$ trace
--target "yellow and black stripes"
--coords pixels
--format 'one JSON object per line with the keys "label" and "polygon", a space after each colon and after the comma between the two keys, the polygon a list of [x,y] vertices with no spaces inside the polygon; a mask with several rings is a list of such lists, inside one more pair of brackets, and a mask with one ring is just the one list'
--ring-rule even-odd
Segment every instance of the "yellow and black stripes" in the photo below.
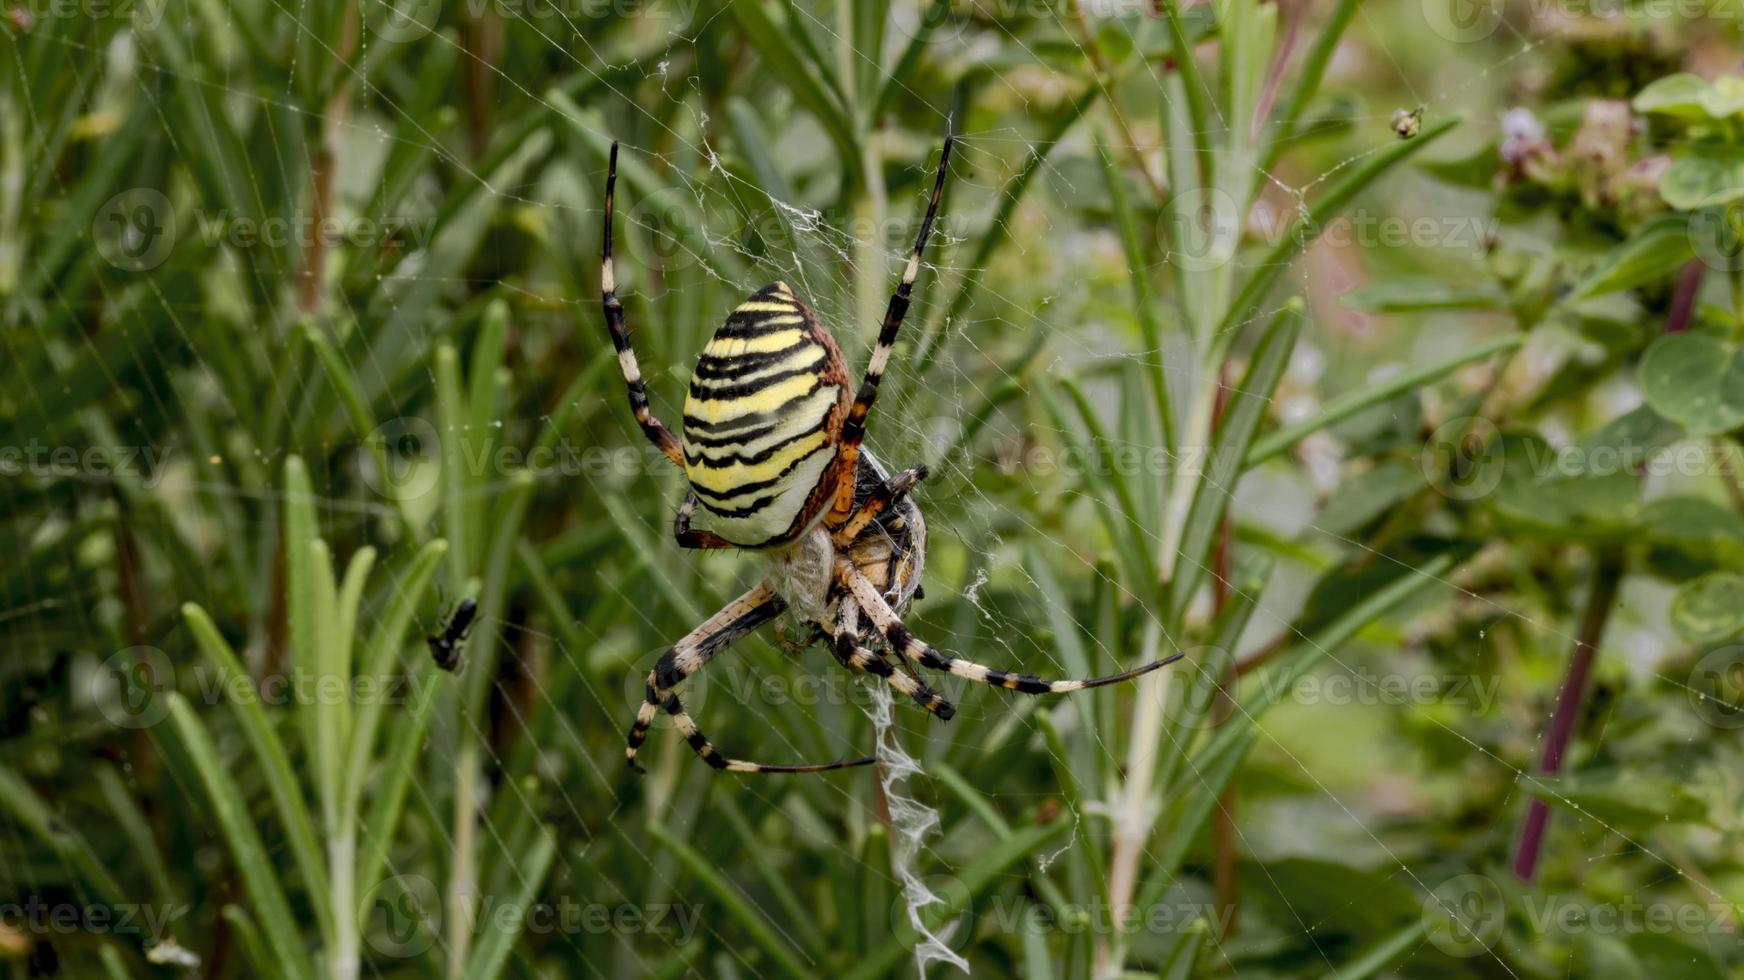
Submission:
{"label": "yellow and black stripes", "polygon": [[754,293],[729,316],[702,352],[691,380],[684,411],[682,451],[690,486],[707,516],[705,526],[731,543],[751,549],[789,541],[808,525],[833,487],[822,487],[835,459],[835,446],[848,402],[846,369],[839,350],[813,314],[785,283],[775,282]]}
{"label": "yellow and black stripes", "polygon": [[901,694],[910,697],[923,708],[947,722],[955,715],[955,707],[918,679],[896,671],[882,656],[859,644],[859,609],[846,595],[842,586],[838,583],[832,586],[831,608],[835,626],[831,647],[832,653],[843,666],[875,675]]}
{"label": "yellow and black stripes", "polygon": [[683,455],[679,442],[668,428],[652,413],[625,322],[622,303],[615,294],[616,282],[613,255],[613,203],[618,153],[618,144],[614,141],[610,150],[604,205],[604,223],[601,270],[601,290],[605,318],[627,388],[633,416],[649,440],[677,465],[684,466]]}
{"label": "yellow and black stripes", "polygon": [[1029,694],[1058,694],[1099,687],[1136,678],[1182,658],[1183,654],[1179,653],[1131,670],[1098,678],[1049,681],[1033,675],[1003,671],[944,655],[916,637],[898,618],[868,579],[849,564],[838,564],[838,576],[847,586],[852,597],[867,614],[894,651],[927,668],[946,672],[964,679]]}
{"label": "yellow and black stripes", "polygon": [[718,752],[683,708],[674,688],[732,642],[778,615],[786,605],[766,584],[754,588],[735,600],[664,653],[648,676],[644,687],[645,695],[627,739],[626,762],[633,770],[644,771],[635,759],[658,712],[665,711],[699,756],[716,769],[744,772],[804,773],[871,764],[871,758],[789,766],[760,764],[727,757]]}
{"label": "yellow and black stripes", "polygon": [[895,341],[910,304],[913,285],[918,274],[922,255],[935,221],[945,181],[953,140],[948,135],[944,142],[928,207],[900,282],[889,302],[884,320],[864,378],[843,426],[840,453],[846,469],[837,490],[831,518],[832,522],[845,518],[853,506],[855,466],[864,434],[866,419],[876,398],[883,374],[887,367]]}

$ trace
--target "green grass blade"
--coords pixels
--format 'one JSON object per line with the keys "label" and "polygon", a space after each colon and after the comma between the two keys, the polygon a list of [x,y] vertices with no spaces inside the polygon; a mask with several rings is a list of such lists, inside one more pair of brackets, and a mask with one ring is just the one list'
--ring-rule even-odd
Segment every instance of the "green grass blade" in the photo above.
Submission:
{"label": "green grass blade", "polygon": [[243,958],[261,977],[272,978],[285,976],[282,965],[269,951],[254,920],[242,907],[228,903],[222,910],[222,916],[236,937],[243,954]]}
{"label": "green grass blade", "polygon": [[1514,350],[1524,342],[1526,334],[1512,334],[1488,342],[1436,363],[1399,374],[1378,385],[1352,391],[1328,401],[1318,415],[1279,429],[1256,440],[1246,456],[1245,467],[1252,468],[1289,449],[1309,435],[1332,426],[1364,410],[1408,391],[1439,380],[1465,365],[1500,353]]}
{"label": "green grass blade", "polygon": [[1174,577],[1170,585],[1170,622],[1178,622],[1194,592],[1208,572],[1212,544],[1237,487],[1248,448],[1288,364],[1303,321],[1303,303],[1293,298],[1268,326],[1252,357],[1249,369],[1238,387],[1229,393],[1222,420],[1215,433],[1204,473],[1197,482],[1184,525]]}
{"label": "green grass blade", "polygon": [[1155,301],[1151,294],[1150,272],[1151,264],[1138,234],[1138,223],[1126,191],[1125,181],[1099,135],[1097,142],[1098,156],[1120,234],[1133,296],[1133,303],[1145,349],[1140,356],[1146,361],[1165,444],[1172,447],[1175,443],[1174,426],[1168,381],[1164,367],[1162,329],[1156,318]]}
{"label": "green grass blade", "polygon": [[[518,867],[518,888],[497,913],[486,917],[483,924],[484,936],[473,952],[465,973],[467,980],[496,980],[501,974],[525,923],[525,917],[549,871],[555,854],[556,842],[551,832],[543,831],[536,836],[531,848],[524,857],[512,857]],[[511,910],[513,914],[501,914],[504,909]]]}
{"label": "green grass blade", "polygon": [[227,694],[226,699],[264,780],[282,826],[298,873],[302,876],[323,937],[331,939],[334,921],[327,874],[315,828],[295,771],[284,746],[261,705],[257,687],[203,608],[190,602],[182,607],[182,614],[197,645],[212,664]]}
{"label": "green grass blade", "polygon": [[1303,112],[1318,92],[1326,69],[1361,0],[1338,0],[1333,11],[1323,24],[1302,64],[1288,88],[1287,100],[1274,130],[1272,147],[1267,159],[1267,169],[1293,136]]}
{"label": "green grass blade", "polygon": [[[437,563],[447,550],[446,540],[436,539],[423,546],[404,571],[385,610],[378,619],[376,628],[365,648],[358,675],[360,682],[371,683],[376,691],[383,691],[392,679],[393,670],[405,643],[405,633],[415,609],[424,597]],[[383,697],[360,699],[350,747],[349,782],[345,806],[346,812],[355,812],[374,751],[377,731],[386,705]],[[419,657],[420,664],[428,658]]]}
{"label": "green grass blade", "polygon": [[432,666],[422,665],[411,674],[413,703],[394,726],[377,769],[372,774],[373,795],[362,823],[362,835],[356,865],[357,894],[369,895],[379,882],[398,828],[410,784],[443,687]]}
{"label": "green grass blade", "polygon": [[[989,848],[971,863],[955,873],[961,888],[950,889],[941,902],[923,907],[923,921],[930,928],[938,928],[962,911],[965,903],[973,901],[1012,865],[1026,859],[1073,826],[1073,820],[1057,819],[1049,823],[1028,825]],[[909,950],[898,936],[892,936],[865,958],[858,962],[842,976],[842,980],[875,980],[889,975]]]}
{"label": "green grass blade", "polygon": [[1427,921],[1425,916],[1419,918],[1385,938],[1349,965],[1329,972],[1325,980],[1363,980],[1399,962],[1423,942]]}
{"label": "green grass blade", "polygon": [[1307,216],[1299,218],[1284,231],[1276,244],[1254,267],[1256,271],[1246,282],[1219,324],[1214,341],[1226,347],[1236,330],[1253,315],[1272,287],[1297,255],[1316,240],[1328,221],[1343,209],[1359,192],[1456,126],[1458,119],[1446,119],[1426,127],[1413,139],[1394,142],[1370,156],[1307,207]]}
{"label": "green grass blade", "polygon": [[112,906],[122,903],[127,896],[82,834],[60,821],[45,801],[10,767],[0,765],[0,806],[47,846],[94,892],[99,900]]}
{"label": "green grass blade", "polygon": [[839,164],[846,174],[848,187],[861,187],[864,176],[855,128],[846,108],[830,95],[841,90],[834,75],[820,57],[810,56],[795,40],[793,32],[804,29],[802,25],[778,26],[771,18],[762,0],[720,0],[752,47],[758,51],[766,68],[788,91],[795,101],[820,123],[836,149]]}
{"label": "green grass blade", "polygon": [[673,853],[681,865],[721,902],[727,915],[740,923],[750,936],[753,943],[768,954],[779,972],[795,980],[812,980],[817,974],[815,964],[808,965],[802,952],[781,937],[763,913],[752,905],[748,898],[718,870],[713,862],[675,835],[663,825],[656,823],[649,826],[650,836]]}
{"label": "green grass blade", "polygon": [[313,980],[315,973],[271,858],[252,822],[248,807],[200,719],[177,692],[168,693],[170,728],[190,759],[236,866],[274,958],[289,976]]}

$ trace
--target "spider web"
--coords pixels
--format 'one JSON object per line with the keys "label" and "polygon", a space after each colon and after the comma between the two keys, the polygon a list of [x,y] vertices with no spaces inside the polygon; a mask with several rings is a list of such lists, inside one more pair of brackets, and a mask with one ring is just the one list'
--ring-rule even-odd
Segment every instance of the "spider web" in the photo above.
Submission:
{"label": "spider web", "polygon": [[[1038,134],[1020,125],[960,133],[952,185],[905,336],[870,423],[869,447],[894,468],[926,461],[934,475],[916,494],[927,514],[933,542],[925,599],[910,616],[921,635],[940,648],[982,663],[1055,676],[1082,675],[1094,665],[1133,666],[1139,659],[1078,618],[1085,591],[1133,602],[1130,587],[1099,562],[1105,542],[1085,540],[1096,500],[1071,473],[1038,465],[1034,446],[1069,445],[1077,435],[1024,406],[1042,397],[1037,375],[1084,375],[1090,400],[1109,417],[1119,417],[1120,374],[1162,365],[1179,388],[1194,380],[1179,367],[1194,360],[1176,331],[1163,348],[1144,348],[1131,322],[1119,240],[1104,225],[1083,222],[1069,204],[1094,198],[1100,177],[1093,166],[1097,147],[1160,168],[1156,138],[1124,143],[1106,114],[1072,127],[1041,168],[1040,182],[1010,218],[1007,240],[983,268],[968,268],[968,248],[1009,189],[1006,178],[1037,145]],[[555,18],[511,9],[509,19],[547,41],[553,60],[600,80],[600,88],[573,126],[601,145],[616,136],[605,120],[642,113],[663,128],[658,145],[625,145],[626,158],[664,182],[654,195],[626,179],[620,186],[620,273],[634,340],[654,392],[655,413],[675,422],[677,385],[725,306],[687,305],[687,290],[713,298],[748,293],[769,279],[787,277],[835,331],[856,370],[862,364],[875,323],[865,316],[867,294],[881,307],[903,259],[929,172],[922,164],[913,185],[894,189],[873,210],[872,228],[825,214],[832,187],[821,133],[791,106],[758,107],[766,120],[789,111],[790,123],[766,150],[791,182],[791,199],[773,195],[734,169],[747,150],[700,107],[711,103],[703,74],[682,71],[712,32],[730,29],[729,17],[645,19],[641,50],[660,53],[648,78],[658,80],[661,97],[680,107],[676,115],[650,113],[635,100],[649,91],[649,82],[624,75],[619,52],[602,50],[588,21],[554,7]],[[741,556],[672,555],[667,530],[678,484],[673,476],[639,466],[630,471],[567,478],[585,516],[622,529],[627,536],[601,560],[596,575],[577,574],[578,593],[564,597],[575,607],[573,627],[590,627],[601,605],[616,611],[585,649],[573,647],[535,611],[479,624],[469,644],[510,665],[532,654],[573,673],[581,689],[559,702],[537,673],[508,670],[492,681],[494,710],[509,727],[538,732],[541,716],[550,719],[550,733],[532,749],[546,762],[542,801],[513,780],[488,781],[477,827],[481,843],[508,852],[515,832],[491,815],[494,795],[515,798],[529,813],[546,813],[570,824],[576,845],[560,854],[552,878],[584,882],[623,904],[653,903],[650,893],[670,895],[680,903],[703,901],[699,893],[679,891],[683,877],[658,845],[645,843],[618,825],[647,821],[705,836],[707,799],[728,796],[753,803],[772,817],[809,830],[823,812],[851,827],[863,822],[872,805],[870,784],[829,776],[792,791],[752,778],[710,784],[669,763],[689,751],[671,728],[656,728],[645,751],[656,772],[641,789],[630,789],[608,766],[635,705],[640,673],[660,650],[755,579],[755,564]],[[944,941],[925,928],[920,913],[944,890],[923,871],[928,866],[950,869],[967,864],[968,847],[951,833],[935,834],[943,771],[964,758],[960,731],[985,732],[988,740],[1020,739],[1034,757],[1049,759],[1048,778],[1072,771],[1080,758],[1058,753],[1048,729],[1081,735],[1105,758],[1149,761],[1157,751],[1183,751],[1183,745],[1131,745],[1121,731],[1096,728],[1093,714],[1068,701],[1037,703],[957,687],[941,690],[966,708],[945,734],[920,712],[893,711],[888,692],[879,684],[854,685],[837,676],[816,705],[792,696],[806,676],[835,670],[813,653],[802,659],[784,657],[764,639],[744,641],[679,690],[702,727],[725,753],[770,762],[800,761],[820,741],[849,756],[866,734],[842,707],[855,704],[869,716],[882,764],[878,782],[894,833],[892,866],[858,864],[861,874],[882,880],[902,894],[902,913],[918,936],[915,959],[923,973],[929,963],[943,962],[967,970],[970,962],[944,942],[970,939],[968,928],[939,931]],[[585,154],[559,154],[544,173],[502,184],[449,149],[436,133],[422,132],[426,149],[527,222],[548,221],[592,246],[600,215],[595,191],[602,175]],[[1401,852],[1376,828],[1374,803],[1357,798],[1365,782],[1347,775],[1337,784],[1320,774],[1322,762],[1291,746],[1288,718],[1258,729],[1261,752],[1280,768],[1292,768],[1320,805],[1322,827],[1346,833],[1372,847],[1377,865],[1427,894],[1440,882],[1422,877],[1422,861]],[[1390,58],[1396,82],[1434,118],[1476,105],[1479,118],[1491,107],[1475,84],[1511,67],[1533,49],[1529,41],[1491,63],[1462,63],[1451,78],[1418,78],[1383,39],[1396,12],[1365,9],[1358,21],[1368,51]],[[971,56],[990,42],[1007,45],[1035,62],[1027,71],[1004,75],[988,90],[1016,113],[1061,102],[1061,82],[1044,68],[1050,60],[1029,38],[998,22],[934,39],[934,47]],[[1154,813],[1126,786],[1085,786],[1083,806],[1072,806],[1069,834],[1060,846],[1036,856],[1034,873],[1043,876],[1100,820],[1114,821],[1140,843],[1128,856],[1140,866],[1158,860]],[[392,144],[388,131],[404,112],[384,91],[360,72],[356,83],[368,98],[341,118],[299,104],[294,92],[262,92],[203,78],[191,83],[256,108],[320,115],[364,147],[371,136]],[[1388,145],[1390,106],[1356,116],[1358,135],[1319,171],[1300,174],[1290,162],[1263,174],[1269,206],[1299,214],[1318,187]],[[1281,538],[1310,531],[1393,563],[1395,558],[1320,525],[1317,508],[1288,504],[1266,487],[1267,473],[1256,474],[1250,486],[1214,488],[1233,495],[1236,521],[1270,528]],[[1303,259],[1293,281],[1321,319],[1360,343],[1375,325],[1336,310],[1332,301],[1341,284],[1365,276],[1364,257],[1315,248]],[[546,330],[579,349],[604,344],[591,293],[566,295],[539,282],[496,279],[486,283],[448,283],[456,287],[494,285],[533,304],[555,300],[561,315],[517,327],[530,335]],[[277,505],[276,493],[205,481],[188,468],[175,472],[187,506],[198,515],[240,507],[251,530],[270,526],[262,515]],[[1309,581],[1300,573],[1271,584],[1237,655],[1251,653],[1273,636],[1308,642],[1291,627]],[[628,424],[609,364],[581,418],[589,448],[631,445],[643,452],[639,435]],[[1461,743],[1474,764],[1503,772],[1520,789],[1545,794],[1525,768],[1441,717],[1429,704],[1406,704],[1401,711]],[[393,511],[361,492],[322,499],[323,518],[367,539]],[[1303,845],[1271,825],[1278,815],[1262,809],[1234,823],[1241,851],[1252,856],[1288,854]],[[457,62],[484,69],[499,90],[569,117],[568,106],[475,56],[446,35],[435,34],[426,43],[453,46]],[[701,924],[718,959],[686,967],[690,975],[709,976],[731,969],[754,975],[759,961],[731,941],[730,927],[704,916]],[[800,722],[772,718],[761,733],[720,727],[710,716],[723,717],[718,692],[751,700],[750,710],[785,716],[814,711],[824,717],[814,733]],[[1304,339],[1294,370],[1295,402],[1273,406],[1273,416],[1301,413],[1315,405],[1327,355]],[[1645,853],[1701,897],[1726,900],[1686,863],[1588,813],[1583,820],[1608,829],[1620,844]],[[430,379],[406,379],[384,363],[351,364],[359,375],[378,379],[408,418],[424,413],[416,394]],[[1321,948],[1316,928],[1337,909],[1288,906],[1284,913],[1315,951],[1317,969],[1339,970],[1339,952]],[[1196,657],[1145,679],[1130,698],[1157,712],[1184,672],[1201,669]],[[455,738],[470,738],[484,748],[487,773],[507,772],[511,761],[497,755],[490,720],[459,716]],[[1051,791],[1035,799],[996,784],[974,786],[995,813],[1023,812],[1057,798]],[[553,942],[596,977],[618,972],[600,964],[597,939],[561,932]],[[752,900],[783,941],[802,949],[809,923],[788,920],[782,904]],[[803,29],[836,46],[843,26],[835,11],[790,8]],[[439,813],[449,788],[430,770],[420,769],[411,786],[414,806]],[[592,871],[598,850],[632,854],[642,879],[629,881]],[[1518,610],[1496,608],[1496,614],[1520,620],[1546,640],[1572,642],[1568,625]],[[979,278],[980,297],[955,320],[944,317],[954,287],[970,274]],[[529,411],[498,418],[495,425],[505,431],[536,436],[552,420]],[[67,54],[95,78],[114,54],[67,40]],[[1075,24],[1051,7],[1038,11],[1083,58],[1092,59]],[[1472,206],[1467,199],[1439,198],[1431,187],[1412,185],[1426,213]],[[307,393],[288,377],[263,397],[290,412]],[[182,319],[196,316],[159,290],[144,300],[165,310],[185,339],[190,335]],[[187,78],[139,50],[126,50],[141,76]],[[1094,26],[1122,31],[1137,45],[1131,20],[1094,8],[1085,15]],[[826,835],[806,833],[803,843],[857,865],[860,858]],[[612,953],[645,973],[653,968],[636,941],[613,943]],[[881,266],[877,289],[867,292],[844,270],[870,262]],[[441,819],[425,824],[433,845],[451,850],[463,845]],[[145,393],[156,411],[172,416],[187,395],[156,391]],[[1328,664],[1361,677],[1361,661],[1348,650],[1327,650]],[[1164,635],[1154,614],[1147,625],[1163,652],[1191,645],[1188,637]],[[204,385],[218,355],[196,353],[188,384]],[[273,466],[299,447],[287,445],[256,446],[261,460]],[[1324,441],[1309,465],[1340,466],[1338,445]],[[759,679],[769,674],[785,685],[782,694],[756,703]],[[847,48],[852,59],[883,73],[887,55]],[[304,3],[273,2],[299,26],[313,21]],[[1164,546],[1154,526],[1133,525],[1130,531],[1152,551]],[[384,278],[412,283],[422,280],[417,262],[407,262]],[[442,336],[430,320],[413,326],[412,337],[425,346]],[[172,155],[187,160],[194,134],[171,134]],[[273,177],[250,164],[244,181],[257,192]],[[533,887],[513,860],[506,862],[507,885]],[[426,869],[390,863],[390,873],[408,880],[424,876]],[[318,447],[338,466],[354,465],[336,444]],[[515,370],[536,371],[536,337]],[[924,366],[909,363],[921,345],[931,346],[936,356]],[[1239,594],[1243,584],[1205,568],[1206,575]],[[1284,890],[1261,859],[1251,862],[1282,896]],[[28,388],[25,399],[48,404],[46,386]],[[28,621],[38,611],[23,605],[4,616]],[[448,951],[449,934],[440,928],[432,933],[438,950]],[[341,311],[366,325],[375,316],[372,310]],[[1032,871],[1002,871],[999,878],[1027,882]],[[425,602],[421,618],[434,630],[437,609]],[[1507,960],[1492,952],[1487,962],[1513,976]],[[901,4],[890,13],[894,24],[916,12]],[[1147,444],[1113,441],[1109,449],[1147,450]],[[1034,359],[1024,360],[1038,332],[1046,337]],[[941,112],[930,127],[941,134],[950,122]],[[741,226],[755,223],[762,232],[749,242]],[[542,477],[541,492],[559,483],[560,474]],[[103,637],[94,629],[88,637],[92,649],[102,649]],[[189,799],[201,799],[199,786],[180,785]],[[628,679],[623,691],[604,678],[621,675]],[[375,959],[365,957],[371,975],[384,975]],[[6,870],[26,879],[30,872],[9,862]],[[478,906],[493,897],[482,892],[467,899]],[[366,32],[360,45],[366,59],[373,39]],[[175,528],[148,528],[145,534],[176,534]],[[1463,593],[1458,583],[1444,582],[1443,592]],[[1100,692],[1083,697],[1126,698],[1124,694]],[[642,588],[660,595],[660,602],[647,602]],[[622,565],[632,568],[634,579],[621,580]],[[957,440],[978,425],[965,448]],[[1491,600],[1466,592],[1465,598],[1480,604]],[[446,582],[451,596],[466,583]],[[983,423],[982,405],[997,402]],[[1323,341],[1332,348],[1341,337],[1334,333]],[[929,129],[910,120],[910,133]],[[686,756],[681,766],[704,768]],[[485,489],[500,493],[508,481]],[[1230,121],[1216,118],[1219,133]],[[654,552],[634,554],[644,543]],[[1000,399],[1007,385],[1016,395]],[[922,103],[924,93],[905,92]]]}

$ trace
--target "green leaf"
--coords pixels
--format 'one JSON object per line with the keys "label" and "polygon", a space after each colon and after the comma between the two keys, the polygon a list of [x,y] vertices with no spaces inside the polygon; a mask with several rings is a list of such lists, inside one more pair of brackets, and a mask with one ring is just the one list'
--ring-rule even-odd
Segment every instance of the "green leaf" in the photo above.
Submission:
{"label": "green leaf", "polygon": [[1414,390],[1450,374],[1466,364],[1514,349],[1524,342],[1526,334],[1519,333],[1505,336],[1477,346],[1440,362],[1394,376],[1379,385],[1355,389],[1329,401],[1318,416],[1285,427],[1256,440],[1248,455],[1246,466],[1251,467],[1287,450],[1306,437],[1407,391]]}
{"label": "green leaf", "polygon": [[1487,310],[1503,308],[1507,298],[1491,287],[1463,287],[1437,279],[1400,277],[1375,279],[1340,296],[1341,306],[1362,312],[1395,313],[1455,310]]}
{"label": "green leaf", "polygon": [[275,958],[289,976],[313,980],[315,973],[269,853],[255,828],[248,807],[200,719],[178,692],[170,692],[167,697],[171,729],[188,755],[205,792],[213,819],[217,822]]}
{"label": "green leaf", "polygon": [[781,973],[796,980],[814,980],[815,972],[805,964],[802,952],[780,936],[778,927],[769,921],[736,884],[729,881],[712,861],[657,822],[649,827],[650,836],[673,853],[689,873],[723,905],[726,915],[736,920],[749,934],[752,942],[766,952]]}
{"label": "green leaf", "polygon": [[43,843],[90,887],[98,899],[116,907],[127,900],[127,896],[83,835],[63,823],[45,801],[11,768],[0,764],[0,809],[8,813]]}
{"label": "green leaf", "polygon": [[1633,471],[1620,465],[1587,475],[1577,471],[1583,456],[1559,453],[1538,435],[1508,433],[1487,445],[1472,486],[1494,485],[1494,490],[1483,496],[1484,505],[1500,524],[1515,532],[1557,539],[1607,540],[1631,533],[1637,528],[1643,512],[1640,480]]}
{"label": "green leaf", "polygon": [[556,841],[549,831],[540,831],[529,854],[509,857],[516,865],[517,888],[512,896],[481,921],[482,939],[469,960],[465,974],[466,980],[496,980],[507,963],[509,955],[524,926],[527,911],[532,908],[538,890],[547,876],[555,854]]}
{"label": "green leaf", "polygon": [[1160,980],[1188,980],[1197,975],[1197,968],[1200,952],[1211,935],[1211,925],[1207,919],[1200,917],[1193,920],[1186,928],[1181,930],[1175,942],[1164,959],[1157,975]]}
{"label": "green leaf", "polygon": [[1721,434],[1744,425],[1744,352],[1712,335],[1696,333],[1680,333],[1661,338],[1647,351],[1639,370],[1646,400],[1658,413],[1683,425],[1693,435]]}
{"label": "green leaf", "polygon": [[1700,144],[1684,154],[1677,156],[1661,176],[1660,183],[1661,197],[1671,206],[1681,211],[1718,206],[1744,197],[1744,152],[1730,145]]}
{"label": "green leaf", "polygon": [[1651,220],[1604,256],[1597,267],[1577,284],[1567,297],[1568,302],[1656,283],[1668,280],[1695,255],[1688,217],[1666,213]]}
{"label": "green leaf", "polygon": [[1744,635],[1744,575],[1730,572],[1715,572],[1686,583],[1675,594],[1670,609],[1670,622],[1679,635],[1693,644],[1710,644],[1723,642]]}
{"label": "green leaf", "polygon": [[1706,565],[1744,567],[1744,518],[1735,511],[1704,498],[1691,496],[1659,498],[1648,504],[1643,520],[1642,535],[1651,544],[1671,549],[1687,558]]}
{"label": "green leaf", "polygon": [[1744,115],[1744,78],[1736,75],[1719,75],[1708,87],[1701,97],[1702,106],[1710,117],[1720,120]]}
{"label": "green leaf", "polygon": [[802,52],[792,33],[796,25],[778,26],[770,16],[762,0],[720,0],[730,13],[746,39],[758,52],[766,69],[779,80],[796,102],[821,123],[835,147],[839,164],[852,186],[858,186],[863,179],[862,159],[854,125],[846,109],[830,95],[839,88],[828,66]]}
{"label": "green leaf", "polygon": [[253,681],[204,609],[190,602],[182,607],[182,614],[198,646],[212,663],[233,713],[253,755],[255,768],[265,779],[270,796],[288,840],[290,852],[314,905],[316,922],[330,943],[334,924],[327,873],[314,825],[290,757],[260,702],[259,693]]}
{"label": "green leaf", "polygon": [[1255,432],[1287,366],[1301,328],[1304,308],[1300,299],[1292,299],[1267,327],[1252,356],[1247,374],[1228,397],[1223,416],[1212,441],[1207,468],[1194,491],[1181,538],[1174,580],[1170,587],[1171,616],[1180,616],[1207,571],[1212,541],[1233,497]]}
{"label": "green leaf", "polygon": [[[955,871],[958,887],[944,890],[941,902],[925,906],[922,915],[929,928],[938,928],[958,914],[1014,864],[1031,856],[1057,836],[1073,827],[1076,822],[1066,819],[1057,819],[1048,823],[1028,825],[983,851],[971,863]],[[843,980],[871,980],[892,975],[894,967],[909,950],[898,936],[892,935],[880,946],[841,976]]]}
{"label": "green leaf", "polygon": [[1530,776],[1523,781],[1528,791],[1552,804],[1603,822],[1606,827],[1644,830],[1662,827],[1669,823],[1684,823],[1703,820],[1707,816],[1708,805],[1676,779],[1656,773],[1631,770]]}
{"label": "green leaf", "polygon": [[1708,114],[1703,101],[1709,87],[1706,80],[1697,75],[1689,73],[1678,73],[1658,79],[1645,87],[1632,99],[1632,106],[1636,112],[1666,115],[1686,120],[1700,119]]}
{"label": "green leaf", "polygon": [[1364,158],[1363,162],[1339,179],[1309,206],[1306,214],[1294,221],[1268,253],[1254,264],[1255,271],[1248,279],[1220,322],[1215,335],[1220,343],[1227,344],[1235,331],[1252,317],[1277,280],[1290,266],[1293,259],[1319,236],[1328,222],[1365,188],[1399,164],[1443,136],[1458,123],[1458,119],[1445,119],[1425,127],[1416,138],[1393,143]]}

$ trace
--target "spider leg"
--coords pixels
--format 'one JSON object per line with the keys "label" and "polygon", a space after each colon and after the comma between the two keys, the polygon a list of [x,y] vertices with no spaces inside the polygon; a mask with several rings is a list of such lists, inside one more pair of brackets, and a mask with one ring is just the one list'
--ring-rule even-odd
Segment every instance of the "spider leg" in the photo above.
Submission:
{"label": "spider leg", "polygon": [[843,465],[832,513],[834,520],[844,519],[852,508],[859,451],[864,434],[866,418],[875,400],[897,336],[909,306],[914,282],[918,274],[922,254],[935,220],[945,180],[953,139],[948,135],[944,142],[929,205],[903,275],[889,302],[884,320],[863,381],[843,426],[838,453]]}
{"label": "spider leg", "polygon": [[833,604],[835,628],[831,649],[836,659],[849,669],[863,671],[877,676],[899,693],[911,698],[923,708],[946,722],[955,715],[956,707],[944,699],[918,678],[897,672],[883,657],[858,643],[859,625],[859,608],[840,589],[838,584]]}
{"label": "spider leg", "polygon": [[714,534],[706,531],[692,530],[691,525],[695,508],[699,501],[694,491],[688,491],[675,519],[674,526],[674,535],[677,542],[682,548],[701,550],[714,550],[735,548],[736,546]]}
{"label": "spider leg", "polygon": [[823,771],[873,763],[871,758],[802,765],[767,765],[725,757],[709,741],[683,707],[673,688],[736,640],[778,615],[786,606],[766,584],[750,590],[692,631],[662,655],[645,682],[645,697],[627,738],[626,763],[638,772],[644,771],[635,758],[656,716],[662,709],[670,716],[697,754],[715,768],[741,772],[799,773]]}
{"label": "spider leg", "polygon": [[604,223],[601,270],[601,291],[605,319],[626,385],[633,416],[647,437],[665,456],[682,469],[685,465],[680,443],[672,433],[650,410],[646,393],[625,321],[623,305],[615,293],[616,282],[613,255],[613,202],[619,144],[613,142],[610,152],[604,203]]}
{"label": "spider leg", "polygon": [[894,474],[870,492],[867,498],[849,517],[847,522],[833,532],[836,547],[842,547],[856,539],[874,520],[901,500],[918,483],[928,477],[928,468],[923,465],[918,465],[907,470]]}
{"label": "spider leg", "polygon": [[1033,675],[1003,671],[965,660],[944,655],[916,637],[900,620],[869,580],[846,562],[837,564],[838,578],[845,583],[854,599],[867,614],[895,651],[923,666],[976,682],[1030,694],[1064,693],[1108,685],[1135,678],[1182,658],[1181,652],[1128,671],[1091,679],[1047,680]]}

